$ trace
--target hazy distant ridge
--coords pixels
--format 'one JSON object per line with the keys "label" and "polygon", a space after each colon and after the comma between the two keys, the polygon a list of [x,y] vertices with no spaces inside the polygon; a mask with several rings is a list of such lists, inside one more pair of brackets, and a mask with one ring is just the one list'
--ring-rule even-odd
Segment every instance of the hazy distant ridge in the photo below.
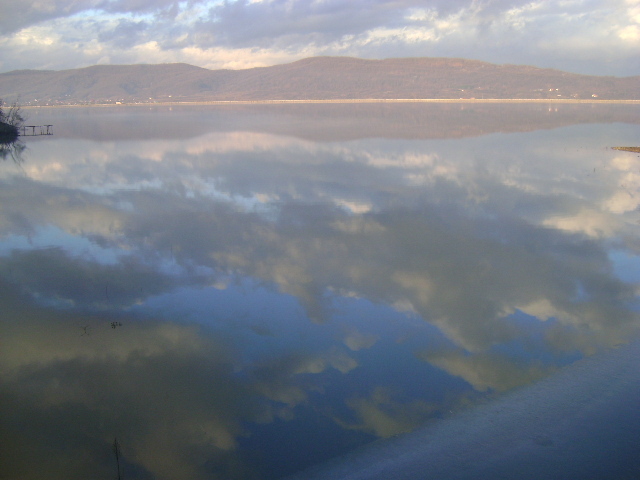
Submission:
{"label": "hazy distant ridge", "polygon": [[404,98],[528,98],[555,99],[559,98],[640,99],[640,77],[605,77],[582,75],[529,66],[499,65],[472,60],[441,58],[414,58],[371,60],[343,57],[313,57],[288,64],[241,70],[210,70],[185,64],[91,66],[86,68],[60,71],[21,70],[0,74],[0,98],[11,99],[19,97],[23,104],[65,103],[236,100]]}

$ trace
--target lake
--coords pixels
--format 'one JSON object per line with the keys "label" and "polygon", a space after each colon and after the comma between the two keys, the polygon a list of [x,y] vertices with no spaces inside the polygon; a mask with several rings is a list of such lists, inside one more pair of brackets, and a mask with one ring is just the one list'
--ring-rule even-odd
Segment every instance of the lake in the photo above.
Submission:
{"label": "lake", "polygon": [[54,136],[26,137],[18,158],[0,160],[0,419],[3,478],[46,479],[122,478],[127,479],[278,479],[378,440],[390,438],[454,416],[553,374],[580,359],[638,339],[640,321],[640,154],[611,149],[616,146],[637,146],[640,138],[640,106],[603,104],[479,104],[469,103],[435,104],[156,106],[28,109],[29,124],[52,124]]}

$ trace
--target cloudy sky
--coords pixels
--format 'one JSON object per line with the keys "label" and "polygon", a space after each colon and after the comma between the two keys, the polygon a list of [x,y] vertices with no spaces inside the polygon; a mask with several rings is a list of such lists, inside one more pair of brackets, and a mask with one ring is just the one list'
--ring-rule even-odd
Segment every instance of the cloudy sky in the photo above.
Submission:
{"label": "cloudy sky", "polygon": [[423,56],[463,57],[498,63],[528,64],[562,69],[580,73],[626,76],[640,74],[640,0],[188,0],[1,0],[0,5],[0,72],[22,69],[67,69],[99,64],[159,63],[184,62],[207,68],[244,68],[285,63],[310,56],[331,55],[377,58]]}

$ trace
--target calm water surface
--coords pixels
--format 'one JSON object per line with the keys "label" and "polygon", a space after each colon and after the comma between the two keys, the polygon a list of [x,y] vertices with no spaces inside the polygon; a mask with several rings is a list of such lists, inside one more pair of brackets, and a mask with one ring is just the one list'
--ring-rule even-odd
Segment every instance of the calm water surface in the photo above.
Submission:
{"label": "calm water surface", "polygon": [[54,136],[25,138],[21,157],[0,161],[0,412],[2,478],[41,479],[117,478],[114,438],[120,446],[120,474],[124,479],[276,479],[376,440],[400,434],[541,378],[582,357],[638,337],[640,269],[640,155],[607,148],[639,144],[640,107],[601,105],[451,105],[348,105],[221,107],[158,107],[28,110],[29,123],[54,125]]}

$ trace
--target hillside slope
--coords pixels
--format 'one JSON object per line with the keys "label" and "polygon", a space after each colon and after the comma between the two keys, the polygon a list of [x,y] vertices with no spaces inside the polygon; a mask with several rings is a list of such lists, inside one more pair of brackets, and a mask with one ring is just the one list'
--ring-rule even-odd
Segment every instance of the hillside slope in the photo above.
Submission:
{"label": "hillside slope", "polygon": [[80,69],[57,71],[20,70],[0,74],[0,98],[12,99],[20,97],[22,104],[144,102],[171,101],[310,99],[419,98],[565,98],[640,99],[640,77],[603,77],[582,75],[528,66],[498,65],[472,60],[441,58],[414,58],[371,60],[343,57],[314,57],[287,64],[241,70],[210,70],[185,64],[92,66]]}

